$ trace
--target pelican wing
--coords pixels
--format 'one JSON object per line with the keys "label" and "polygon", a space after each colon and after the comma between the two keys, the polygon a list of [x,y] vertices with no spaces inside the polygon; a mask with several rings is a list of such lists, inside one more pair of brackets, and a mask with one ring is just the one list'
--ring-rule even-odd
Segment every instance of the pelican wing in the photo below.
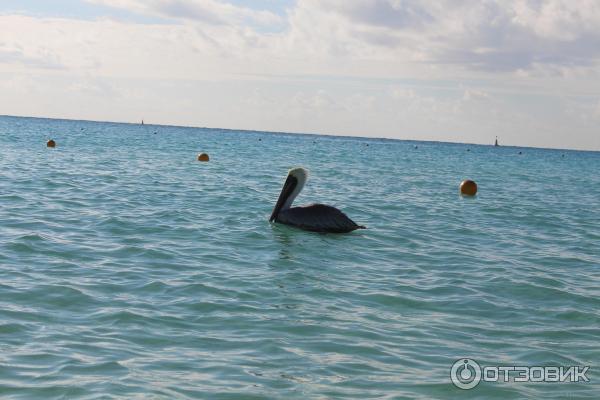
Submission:
{"label": "pelican wing", "polygon": [[358,229],[364,229],[364,226],[359,226],[342,212],[336,208],[331,206],[320,204],[314,204],[309,206],[299,207],[294,207],[280,212],[276,221],[310,231],[320,232],[343,233],[352,231]]}

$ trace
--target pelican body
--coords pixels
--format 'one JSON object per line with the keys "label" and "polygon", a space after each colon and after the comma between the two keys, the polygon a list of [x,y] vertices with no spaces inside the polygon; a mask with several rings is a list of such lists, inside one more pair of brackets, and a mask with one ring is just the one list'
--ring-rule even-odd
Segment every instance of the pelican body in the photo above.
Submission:
{"label": "pelican body", "polygon": [[327,233],[345,233],[353,231],[357,229],[365,229],[365,227],[358,225],[337,208],[322,204],[313,204],[308,206],[296,207],[291,207],[293,202],[305,185],[309,173],[303,168],[296,168],[289,171],[288,175],[273,211],[269,220],[271,222],[276,222],[292,226],[309,231]]}

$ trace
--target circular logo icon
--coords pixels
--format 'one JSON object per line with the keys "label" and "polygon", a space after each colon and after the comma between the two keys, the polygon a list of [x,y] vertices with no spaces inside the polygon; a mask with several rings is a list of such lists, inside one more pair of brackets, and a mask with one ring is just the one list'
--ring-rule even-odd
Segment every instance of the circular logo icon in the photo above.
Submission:
{"label": "circular logo icon", "polygon": [[482,372],[480,365],[475,360],[464,358],[456,361],[453,365],[450,372],[450,376],[453,384],[458,388],[466,390],[471,389],[477,386],[481,380]]}

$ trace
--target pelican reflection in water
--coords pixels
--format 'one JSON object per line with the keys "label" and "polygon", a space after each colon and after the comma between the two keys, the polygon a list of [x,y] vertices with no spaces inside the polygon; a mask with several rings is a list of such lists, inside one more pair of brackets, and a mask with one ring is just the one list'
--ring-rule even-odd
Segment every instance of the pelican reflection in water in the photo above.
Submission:
{"label": "pelican reflection in water", "polygon": [[303,168],[295,168],[289,171],[288,175],[270,218],[270,222],[277,222],[310,231],[328,233],[345,233],[353,231],[357,229],[367,229],[363,226],[358,225],[337,208],[322,204],[313,204],[308,206],[298,207],[291,207],[293,202],[305,185],[309,173]]}

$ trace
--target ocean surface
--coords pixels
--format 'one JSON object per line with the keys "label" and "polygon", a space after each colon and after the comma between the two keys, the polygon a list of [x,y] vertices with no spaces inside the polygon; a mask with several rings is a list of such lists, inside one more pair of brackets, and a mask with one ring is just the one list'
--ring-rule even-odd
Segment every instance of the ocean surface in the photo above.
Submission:
{"label": "ocean surface", "polygon": [[[177,127],[0,117],[0,399],[266,399],[460,399],[599,399],[600,392],[600,153],[574,151],[352,138]],[[289,168],[304,165],[311,175],[296,204],[321,202],[338,207],[367,229],[344,235],[316,234],[267,222]],[[488,366],[590,366],[587,383],[482,383],[472,390],[460,390],[450,381],[450,367],[464,356]],[[479,184],[476,198],[462,198],[457,191],[460,181],[469,177]],[[207,152],[212,160],[206,164],[195,161],[198,152]],[[57,141],[56,149],[45,148],[50,137]]]}

